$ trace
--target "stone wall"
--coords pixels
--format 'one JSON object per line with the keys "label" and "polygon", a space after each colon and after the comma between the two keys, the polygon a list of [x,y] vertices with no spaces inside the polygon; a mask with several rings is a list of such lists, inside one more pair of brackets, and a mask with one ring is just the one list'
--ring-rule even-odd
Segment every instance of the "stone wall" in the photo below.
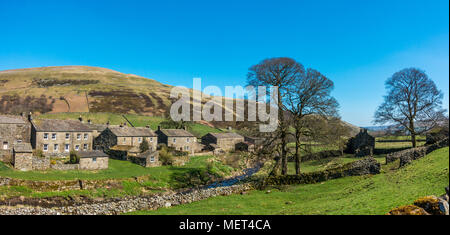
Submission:
{"label": "stone wall", "polygon": [[435,143],[435,144],[408,149],[392,153],[386,155],[386,162],[387,164],[395,161],[399,159],[400,159],[400,167],[401,167],[407,164],[412,161],[423,157],[433,151],[440,148],[447,146],[449,146],[449,138],[446,138]]}
{"label": "stone wall", "polygon": [[46,156],[47,157],[35,157],[33,156],[32,162],[32,166],[33,170],[42,170],[40,171],[48,170],[50,167],[50,157]]}
{"label": "stone wall", "polygon": [[33,170],[33,158],[32,153],[15,153],[13,159],[13,164],[15,169],[23,171],[28,171]]}
{"label": "stone wall", "polygon": [[51,169],[58,170],[66,171],[69,170],[78,170],[80,169],[80,165],[78,164],[52,164],[50,165]]}
{"label": "stone wall", "polygon": [[344,166],[332,169],[316,172],[306,173],[298,175],[272,176],[265,179],[262,186],[271,185],[279,185],[302,184],[308,184],[315,183],[338,178],[349,176],[355,176],[371,174],[380,174],[380,164],[372,157],[366,157],[366,158],[353,162],[344,165]]}

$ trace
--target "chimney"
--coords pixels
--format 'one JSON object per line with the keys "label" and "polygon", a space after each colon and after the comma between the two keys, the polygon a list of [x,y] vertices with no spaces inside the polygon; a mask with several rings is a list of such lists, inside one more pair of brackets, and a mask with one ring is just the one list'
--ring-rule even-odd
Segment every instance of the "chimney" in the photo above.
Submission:
{"label": "chimney", "polygon": [[185,126],[182,127],[184,128],[182,129],[187,130],[187,127]]}
{"label": "chimney", "polygon": [[107,121],[106,125],[109,127],[110,123],[111,122]]}
{"label": "chimney", "polygon": [[32,114],[33,113],[29,112],[28,116],[28,120],[30,123],[33,119]]}
{"label": "chimney", "polygon": [[127,123],[125,122],[124,121],[123,126],[127,126]]}
{"label": "chimney", "polygon": [[148,129],[150,129],[150,126],[148,125],[144,126]]}
{"label": "chimney", "polygon": [[90,119],[88,119],[88,124],[92,124]]}
{"label": "chimney", "polygon": [[161,130],[161,126],[159,124],[157,129],[158,129],[159,132]]}
{"label": "chimney", "polygon": [[80,115],[78,119],[80,122],[83,122],[83,119],[81,115]]}

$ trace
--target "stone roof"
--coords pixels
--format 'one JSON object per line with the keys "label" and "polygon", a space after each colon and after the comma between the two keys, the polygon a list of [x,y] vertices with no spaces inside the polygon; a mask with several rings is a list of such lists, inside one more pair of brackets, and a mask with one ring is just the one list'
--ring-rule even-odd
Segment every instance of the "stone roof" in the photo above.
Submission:
{"label": "stone roof", "polygon": [[96,130],[101,132],[102,131],[109,127],[107,124],[94,124],[90,123],[92,124],[87,124],[88,127],[92,130]]}
{"label": "stone roof", "polygon": [[32,148],[31,144],[29,143],[18,143],[14,144],[13,148],[14,152],[21,153],[31,153],[33,151]]}
{"label": "stone roof", "polygon": [[26,119],[25,118],[21,116],[5,115],[0,115],[0,123],[3,124],[24,124],[26,123]]}
{"label": "stone roof", "polygon": [[230,132],[226,132],[228,133],[208,133],[212,135],[218,139],[222,139],[239,138],[244,138],[244,137],[236,133]]}
{"label": "stone roof", "polygon": [[138,149],[140,148],[136,146],[124,145],[115,145],[111,147],[110,146],[110,150],[119,151],[123,151],[135,153],[141,151]]}
{"label": "stone roof", "polygon": [[32,121],[33,125],[36,129],[36,131],[56,131],[77,132],[88,132],[92,131],[87,125],[80,122],[81,121],[69,120],[65,120],[45,119],[36,119]]}
{"label": "stone roof", "polygon": [[160,131],[165,135],[169,137],[193,137],[195,136],[191,133],[183,129],[161,129]]}
{"label": "stone roof", "polygon": [[80,158],[85,158],[102,157],[110,157],[102,151],[98,150],[92,150],[90,151],[78,151],[77,154]]}
{"label": "stone roof", "polygon": [[154,137],[158,136],[154,133],[154,131],[149,128],[140,128],[124,126],[122,127],[108,127],[114,135],[118,136],[119,137]]}

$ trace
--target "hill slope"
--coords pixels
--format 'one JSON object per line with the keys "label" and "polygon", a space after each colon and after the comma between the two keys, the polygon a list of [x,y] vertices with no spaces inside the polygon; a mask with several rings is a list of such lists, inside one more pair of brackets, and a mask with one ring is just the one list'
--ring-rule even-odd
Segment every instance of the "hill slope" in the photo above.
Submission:
{"label": "hill slope", "polygon": [[[169,97],[172,86],[163,84],[154,80],[135,75],[125,74],[105,68],[82,66],[58,66],[0,71],[0,113],[17,114],[24,112],[45,113],[78,112],[135,114],[151,116],[163,116],[168,110],[173,101]],[[225,127],[229,126],[238,127],[235,123],[214,123],[215,126]],[[343,123],[352,128],[354,134],[358,132],[359,128],[347,123]]]}
{"label": "hill slope", "polygon": [[0,71],[0,94],[1,98],[0,113],[18,113],[29,110],[40,113],[55,112],[101,112],[134,113],[153,115],[163,114],[170,105],[169,94],[171,86],[165,85],[153,80],[138,76],[126,74],[103,68],[83,66],[61,66]]}

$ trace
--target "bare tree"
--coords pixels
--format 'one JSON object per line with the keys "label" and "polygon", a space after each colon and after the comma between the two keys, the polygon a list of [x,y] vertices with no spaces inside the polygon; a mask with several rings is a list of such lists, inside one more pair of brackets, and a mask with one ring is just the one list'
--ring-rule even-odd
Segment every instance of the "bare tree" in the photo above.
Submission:
{"label": "bare tree", "polygon": [[278,86],[278,98],[277,96],[278,104],[278,128],[276,132],[276,138],[280,140],[279,143],[280,152],[279,157],[276,158],[276,165],[273,172],[277,173],[277,168],[282,165],[281,173],[286,176],[287,172],[287,144],[288,126],[286,122],[284,113],[286,109],[284,104],[289,93],[289,89],[298,78],[304,74],[304,69],[301,64],[290,58],[281,58],[273,58],[264,60],[258,64],[249,68],[249,72],[247,77],[248,85],[255,86]]}
{"label": "bare tree", "polygon": [[305,119],[310,116],[315,115],[312,119],[317,119],[318,122],[321,117],[325,120],[329,117],[338,117],[337,113],[338,103],[330,94],[334,86],[333,82],[319,72],[313,69],[308,69],[306,73],[302,76],[297,76],[295,81],[292,85],[287,99],[288,107],[288,111],[292,114],[293,126],[295,130],[295,134],[294,134],[296,142],[295,147],[295,164],[296,174],[300,174],[300,164],[301,140],[301,136],[307,136],[317,138],[317,135],[320,135],[319,129],[312,128],[308,128],[308,124],[312,124],[311,119]]}
{"label": "bare tree", "polygon": [[389,93],[384,97],[384,101],[378,108],[375,114],[374,124],[383,124],[387,123],[396,124],[405,128],[409,131],[413,147],[416,147],[416,136],[431,129],[438,124],[443,117],[446,110],[441,108],[442,100],[443,96],[442,92],[438,90],[435,84],[422,70],[415,68],[408,68],[397,72],[384,83]]}

